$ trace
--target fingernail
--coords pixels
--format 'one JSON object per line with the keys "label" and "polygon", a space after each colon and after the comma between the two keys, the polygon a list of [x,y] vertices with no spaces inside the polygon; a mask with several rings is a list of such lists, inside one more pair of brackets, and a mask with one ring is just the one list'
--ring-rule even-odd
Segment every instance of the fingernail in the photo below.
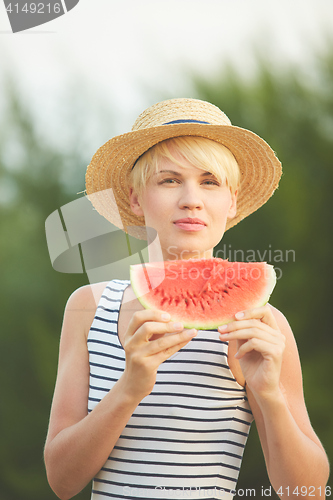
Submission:
{"label": "fingernail", "polygon": [[235,315],[236,318],[239,319],[243,318],[244,316],[244,312],[237,312]]}
{"label": "fingernail", "polygon": [[186,333],[189,337],[193,337],[197,335],[197,330],[193,329],[192,330],[188,330]]}
{"label": "fingernail", "polygon": [[237,352],[234,356],[236,359],[239,358],[239,353]]}
{"label": "fingernail", "polygon": [[226,330],[228,325],[226,324],[219,326],[218,329],[219,330],[221,331]]}
{"label": "fingernail", "polygon": [[174,322],[176,323],[173,323],[172,328],[176,329],[177,330],[182,329],[183,327],[182,323],[178,322]]}
{"label": "fingernail", "polygon": [[170,320],[170,314],[168,313],[163,313],[161,317],[163,321],[164,320],[166,321]]}

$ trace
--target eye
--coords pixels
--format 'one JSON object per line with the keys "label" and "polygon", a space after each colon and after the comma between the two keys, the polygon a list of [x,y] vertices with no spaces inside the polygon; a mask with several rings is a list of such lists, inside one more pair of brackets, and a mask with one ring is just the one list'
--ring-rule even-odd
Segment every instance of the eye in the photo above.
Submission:
{"label": "eye", "polygon": [[160,184],[171,184],[175,182],[178,182],[178,180],[173,178],[164,178],[166,179],[162,179],[159,183]]}
{"label": "eye", "polygon": [[202,183],[208,185],[213,185],[220,186],[220,185],[219,181],[215,180],[206,180]]}

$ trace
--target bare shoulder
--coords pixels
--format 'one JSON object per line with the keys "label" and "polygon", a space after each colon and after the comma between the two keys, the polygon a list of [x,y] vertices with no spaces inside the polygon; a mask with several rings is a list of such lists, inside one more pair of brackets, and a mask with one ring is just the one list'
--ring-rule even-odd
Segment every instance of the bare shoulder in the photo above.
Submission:
{"label": "bare shoulder", "polygon": [[279,327],[283,329],[283,333],[287,335],[293,335],[291,328],[287,319],[283,313],[278,309],[270,304],[267,304],[269,308],[270,308],[275,319]]}
{"label": "bare shoulder", "polygon": [[87,336],[95,315],[98,304],[108,282],[99,283],[83,286],[74,291],[69,298],[66,305],[64,319],[64,323],[69,321],[70,323],[75,322],[75,324],[80,326],[80,330],[85,332],[85,336]]}
{"label": "bare shoulder", "polygon": [[67,304],[66,309],[71,310],[96,310],[97,305],[104,290],[108,283],[109,282],[101,282],[96,284],[86,285],[82,286],[74,291],[69,298]]}

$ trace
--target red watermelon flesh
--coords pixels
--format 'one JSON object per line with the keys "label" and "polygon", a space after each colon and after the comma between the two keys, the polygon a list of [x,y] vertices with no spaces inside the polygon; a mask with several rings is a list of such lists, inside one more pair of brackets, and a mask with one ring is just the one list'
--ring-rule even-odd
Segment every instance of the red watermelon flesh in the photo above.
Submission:
{"label": "red watermelon flesh", "polygon": [[232,262],[217,258],[199,259],[180,260],[151,263],[130,266],[130,277],[133,290],[141,304],[148,309],[157,309],[169,312],[173,321],[182,321],[185,328],[194,328],[203,330],[214,329],[223,324],[232,321],[236,312],[261,306],[267,303],[276,283],[276,275],[273,267],[265,262]]}

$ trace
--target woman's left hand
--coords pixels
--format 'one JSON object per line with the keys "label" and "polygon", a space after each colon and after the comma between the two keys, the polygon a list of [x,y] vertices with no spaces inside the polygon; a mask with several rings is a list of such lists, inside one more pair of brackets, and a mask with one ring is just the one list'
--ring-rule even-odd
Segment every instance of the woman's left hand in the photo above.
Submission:
{"label": "woman's left hand", "polygon": [[239,361],[246,383],[255,397],[265,398],[274,396],[280,389],[279,385],[282,361],[285,344],[285,337],[281,332],[278,327],[270,306],[267,304],[265,306],[239,312],[235,315],[235,320],[218,328],[220,335],[220,339],[224,341],[237,340],[237,347],[238,351],[235,356]]}

